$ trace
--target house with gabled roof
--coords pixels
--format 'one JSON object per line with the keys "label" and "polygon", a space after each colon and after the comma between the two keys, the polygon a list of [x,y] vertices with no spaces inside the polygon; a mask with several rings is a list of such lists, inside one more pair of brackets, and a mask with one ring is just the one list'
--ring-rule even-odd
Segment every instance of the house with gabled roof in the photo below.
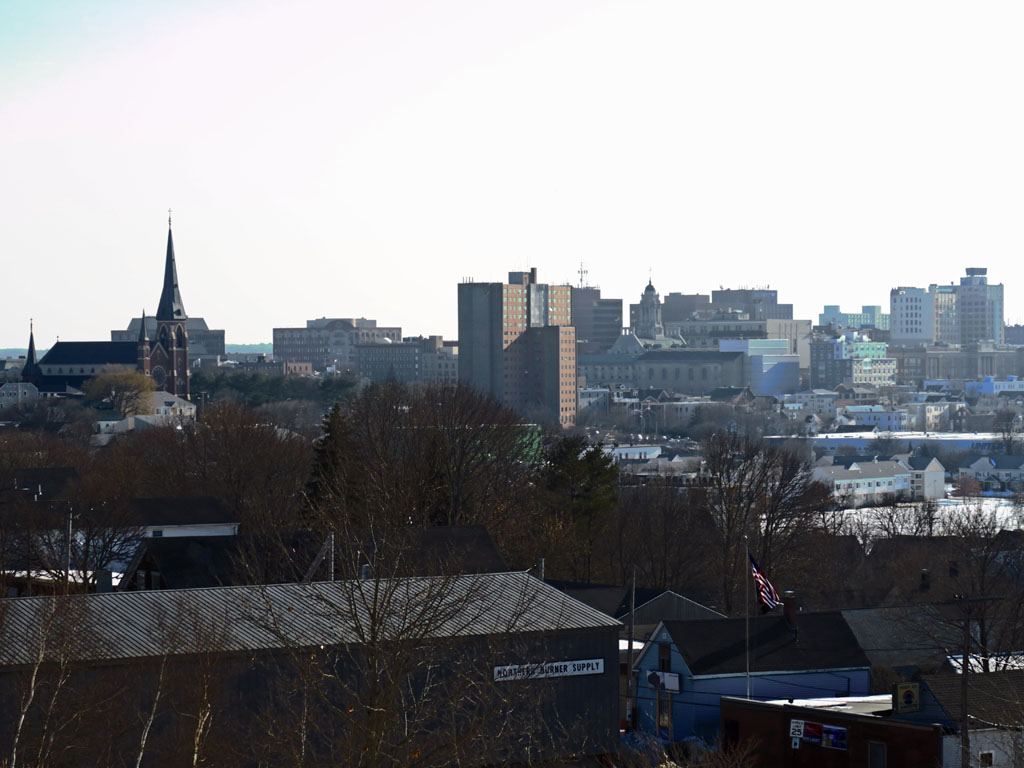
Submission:
{"label": "house with gabled roof", "polygon": [[713,744],[720,726],[719,704],[722,696],[746,696],[749,664],[750,698],[768,700],[814,696],[861,696],[870,693],[870,663],[841,612],[797,613],[793,602],[783,616],[777,612],[749,618],[749,656],[747,650],[747,624],[744,618],[707,619],[696,621],[662,621],[655,629],[634,665],[637,687],[637,728],[667,743],[696,739]]}
{"label": "house with gabled roof", "polygon": [[996,455],[970,454],[960,461],[957,474],[959,481],[968,478],[978,482],[983,490],[1000,492],[1019,489],[1024,486],[1024,455]]}
{"label": "house with gabled roof", "polygon": [[911,494],[911,470],[898,461],[868,461],[851,463],[848,467],[838,464],[825,466],[819,465],[813,468],[815,479],[828,485],[837,499],[850,506],[855,507],[880,502],[889,498],[909,498]]}

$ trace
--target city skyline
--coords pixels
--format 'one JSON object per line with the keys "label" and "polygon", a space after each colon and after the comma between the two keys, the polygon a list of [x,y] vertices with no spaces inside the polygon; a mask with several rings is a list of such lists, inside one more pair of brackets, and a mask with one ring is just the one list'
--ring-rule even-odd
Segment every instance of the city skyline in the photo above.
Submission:
{"label": "city skyline", "polygon": [[1022,193],[1012,184],[1024,165],[1021,107],[1009,98],[1024,56],[1013,40],[1024,10],[1002,2],[961,15],[953,5],[864,6],[856,14],[800,2],[783,8],[676,7],[671,3],[542,2],[490,7],[455,1],[423,5],[397,0],[379,5],[188,3],[149,9],[118,1],[82,8],[72,3],[6,4],[0,11],[0,132],[5,171],[0,190],[0,234],[10,292],[0,311],[0,347],[25,347],[32,317],[39,344],[103,337],[157,304],[149,277],[162,265],[166,208],[173,207],[179,272],[189,310],[227,331],[227,343],[270,342],[274,326],[299,325],[312,316],[370,317],[413,333],[456,335],[458,282],[500,280],[507,270],[537,267],[548,282],[577,284],[581,261],[604,295],[635,303],[650,277],[661,294],[770,284],[801,318],[816,318],[824,304],[887,306],[890,288],[955,282],[967,267],[987,267],[992,281],[1006,285],[1007,323],[1019,321],[1016,265],[1024,237],[1014,224]]}

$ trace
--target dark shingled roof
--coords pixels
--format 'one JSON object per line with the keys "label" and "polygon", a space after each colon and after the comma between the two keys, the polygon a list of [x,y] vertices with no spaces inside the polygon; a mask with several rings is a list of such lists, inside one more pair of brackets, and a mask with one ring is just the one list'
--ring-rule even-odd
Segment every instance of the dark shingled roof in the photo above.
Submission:
{"label": "dark shingled roof", "polygon": [[[968,711],[971,728],[983,728],[995,726],[1024,727],[1024,708],[1020,705],[1024,700],[1024,669],[971,675],[968,690]],[[922,675],[922,680],[931,692],[939,705],[953,723],[958,725],[961,717],[961,676],[957,674]]]}
{"label": "dark shingled roof", "polygon": [[[545,580],[549,585],[609,616],[620,617],[628,613],[630,601],[630,589],[624,586],[555,580]],[[665,590],[636,588],[636,606],[640,606],[662,594]]]}
{"label": "dark shingled roof", "polygon": [[137,346],[135,342],[84,341],[86,342],[56,342],[39,362],[40,366],[53,365],[66,365],[91,366],[109,364],[137,366]]}
{"label": "dark shingled roof", "polygon": [[[936,458],[929,456],[912,456],[905,459],[905,463],[913,470],[918,471],[922,471],[926,470],[928,466]],[[940,461],[939,466],[942,466]]]}
{"label": "dark shingled roof", "polygon": [[967,468],[981,459],[988,459],[993,469],[1000,470],[1009,470],[1018,469],[1024,466],[1024,456],[999,454],[990,455],[980,454],[968,454],[959,464],[959,468]]}
{"label": "dark shingled roof", "polygon": [[[796,621],[798,632],[792,630],[783,616],[772,614],[750,618],[750,668],[752,672],[793,671],[870,667],[870,662],[840,611],[815,613],[799,613]],[[664,621],[665,626],[693,675],[737,674],[745,671],[745,621],[742,617],[693,621]]]}
{"label": "dark shingled roof", "polygon": [[947,666],[946,649],[956,647],[961,640],[960,630],[938,613],[932,605],[846,610],[841,612],[872,664],[893,668],[910,668],[926,672],[935,672]]}

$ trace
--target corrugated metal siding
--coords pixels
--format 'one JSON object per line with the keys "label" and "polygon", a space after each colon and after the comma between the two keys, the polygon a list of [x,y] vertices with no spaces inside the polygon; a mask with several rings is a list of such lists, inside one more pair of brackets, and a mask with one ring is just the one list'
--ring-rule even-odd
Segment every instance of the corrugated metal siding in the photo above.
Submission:
{"label": "corrugated metal siding", "polygon": [[469,576],[332,582],[98,594],[58,599],[43,597],[0,600],[0,665],[29,663],[50,623],[72,628],[77,638],[73,655],[86,659],[118,659],[208,651],[251,651],[289,647],[357,643],[372,630],[384,638],[435,638],[617,627],[620,623],[523,572]]}

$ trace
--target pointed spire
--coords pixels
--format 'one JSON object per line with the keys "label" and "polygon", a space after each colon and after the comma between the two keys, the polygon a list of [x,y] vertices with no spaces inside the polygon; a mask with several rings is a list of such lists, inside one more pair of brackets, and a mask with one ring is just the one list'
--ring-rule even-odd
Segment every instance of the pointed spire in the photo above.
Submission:
{"label": "pointed spire", "polygon": [[38,362],[34,339],[34,321],[30,318],[30,337],[27,355],[26,358],[26,366],[35,366]]}
{"label": "pointed spire", "polygon": [[25,365],[23,366],[21,376],[23,381],[32,381],[38,379],[41,375],[41,370],[38,364],[37,353],[34,340],[34,323],[30,319],[30,336]]}
{"label": "pointed spire", "polygon": [[174,249],[169,217],[169,225],[164,279],[162,291],[156,315],[157,321],[182,320],[187,319],[178,287]]}
{"label": "pointed spire", "polygon": [[149,343],[148,335],[146,327],[146,318],[145,311],[143,308],[142,312],[141,323],[139,334],[137,341],[140,344]]}

